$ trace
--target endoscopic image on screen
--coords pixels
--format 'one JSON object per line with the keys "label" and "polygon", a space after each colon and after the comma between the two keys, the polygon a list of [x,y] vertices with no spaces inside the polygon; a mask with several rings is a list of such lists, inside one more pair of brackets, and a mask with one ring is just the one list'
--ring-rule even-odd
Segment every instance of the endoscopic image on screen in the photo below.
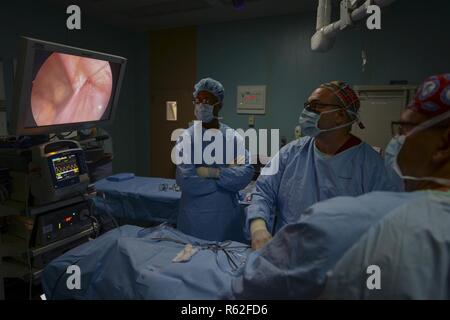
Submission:
{"label": "endoscopic image on screen", "polygon": [[36,127],[105,120],[109,119],[110,113],[110,104],[114,87],[114,66],[107,61],[61,53],[37,50],[34,62],[30,110],[27,110],[25,126],[29,128]]}

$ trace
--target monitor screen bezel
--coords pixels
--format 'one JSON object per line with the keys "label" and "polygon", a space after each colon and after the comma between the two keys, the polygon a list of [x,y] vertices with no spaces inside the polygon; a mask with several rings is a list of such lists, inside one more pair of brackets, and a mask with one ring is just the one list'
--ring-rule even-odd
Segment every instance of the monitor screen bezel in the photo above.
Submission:
{"label": "monitor screen bezel", "polygon": [[[119,56],[102,53],[94,51],[41,40],[26,37],[22,37],[21,42],[20,53],[14,83],[14,92],[10,123],[10,130],[12,135],[40,135],[49,134],[79,130],[110,125],[114,120],[126,66],[127,59]],[[34,60],[35,59],[36,49],[56,52],[97,59],[119,64],[120,66],[116,81],[115,90],[112,92],[110,106],[110,117],[107,119],[85,122],[50,125],[46,126],[26,127],[25,120],[25,113],[31,104],[31,96]]]}

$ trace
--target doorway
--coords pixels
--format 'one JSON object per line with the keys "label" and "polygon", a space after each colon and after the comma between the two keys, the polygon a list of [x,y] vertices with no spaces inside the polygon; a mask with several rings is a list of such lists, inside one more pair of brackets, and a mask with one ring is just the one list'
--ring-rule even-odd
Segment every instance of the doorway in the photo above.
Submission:
{"label": "doorway", "polygon": [[197,36],[196,27],[154,31],[150,32],[150,108],[150,175],[153,177],[174,178],[176,167],[171,160],[171,153],[175,143],[171,138],[172,132],[179,128],[188,128],[188,123],[194,119],[192,100],[192,94],[196,79],[196,56]]}

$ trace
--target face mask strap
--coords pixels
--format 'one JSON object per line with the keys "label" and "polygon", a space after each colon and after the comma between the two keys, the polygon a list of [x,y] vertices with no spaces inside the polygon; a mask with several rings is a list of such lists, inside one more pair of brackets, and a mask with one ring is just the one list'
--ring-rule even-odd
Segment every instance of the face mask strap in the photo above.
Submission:
{"label": "face mask strap", "polygon": [[[310,120],[314,121],[314,125],[316,131],[317,129],[319,134],[323,132],[328,132],[336,130],[350,126],[356,122],[359,122],[359,118],[358,114],[350,110],[345,110],[349,108],[347,107],[343,108],[338,108],[331,110],[325,111],[319,114],[308,110],[305,107],[302,112],[303,117],[306,121]],[[345,111],[349,114],[354,116],[354,119],[349,122],[348,122],[337,127],[336,127],[329,129],[319,129],[319,123],[321,115],[323,114],[335,112],[340,110],[344,110]]]}
{"label": "face mask strap", "polygon": [[[421,131],[432,127],[436,124],[450,117],[450,111],[449,111],[428,120],[420,124],[410,131],[408,134],[404,135],[397,136],[396,139],[399,139],[400,146],[403,146],[405,142],[407,137]],[[435,182],[441,185],[450,186],[450,179],[441,178],[437,177],[419,177],[407,176],[403,175],[397,161],[399,152],[400,152],[401,148],[400,148],[396,156],[394,164],[394,169],[397,173],[403,180],[424,181],[430,181]]]}
{"label": "face mask strap", "polygon": [[335,109],[321,112],[319,115],[321,116],[323,114],[327,114],[342,110],[344,109],[341,108],[337,108]]}
{"label": "face mask strap", "polygon": [[410,136],[414,134],[423,130],[425,130],[432,127],[438,123],[449,118],[450,118],[450,111],[448,111],[444,113],[430,119],[420,124],[413,128],[410,132],[406,134],[406,136]]}
{"label": "face mask strap", "polygon": [[429,181],[434,182],[441,185],[448,186],[450,187],[450,179],[441,178],[435,177],[420,177],[404,176],[400,176],[403,180],[422,181]]}
{"label": "face mask strap", "polygon": [[[346,123],[336,127],[329,129],[318,129],[322,132],[328,132],[336,130],[350,126],[357,122],[359,122],[359,118],[358,114],[350,110],[346,110],[344,109],[347,113],[349,113],[355,117],[354,119]],[[343,109],[337,109],[335,110],[334,110],[327,111],[331,113],[332,112],[341,110]],[[317,128],[318,126],[318,121],[317,123]],[[320,116],[319,119],[320,121]]]}

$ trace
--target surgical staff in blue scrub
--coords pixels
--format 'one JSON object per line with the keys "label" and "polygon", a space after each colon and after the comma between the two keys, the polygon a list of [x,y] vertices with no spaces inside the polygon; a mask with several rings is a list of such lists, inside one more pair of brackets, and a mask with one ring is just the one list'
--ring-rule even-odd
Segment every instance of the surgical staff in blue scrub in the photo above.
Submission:
{"label": "surgical staff in blue scrub", "polygon": [[[220,122],[218,116],[224,97],[224,89],[221,83],[211,78],[206,78],[197,83],[193,94],[194,100],[194,114],[199,121],[185,131],[182,137],[190,141],[190,150],[183,150],[181,140],[177,145],[181,153],[190,151],[189,163],[184,162],[178,165],[176,174],[177,184],[181,186],[182,193],[177,228],[187,234],[201,239],[215,241],[233,240],[244,241],[243,229],[246,218],[242,216],[238,200],[238,192],[249,184],[255,171],[250,163],[249,155],[245,149],[243,138],[228,126]],[[214,154],[214,163],[209,164],[203,156],[200,163],[195,164],[195,141],[195,130],[199,128],[202,135],[207,131],[220,134],[223,141],[222,155]],[[201,153],[214,141],[201,141]],[[234,153],[227,149],[227,142],[233,147]]]}
{"label": "surgical staff in blue scrub", "polygon": [[[396,210],[391,210],[381,222],[375,225],[347,252],[330,273],[322,298],[329,299],[450,299],[450,284],[449,280],[450,260],[450,133],[450,73],[430,77],[420,86],[414,99],[402,115],[400,121],[392,123],[394,136],[387,149],[387,161],[405,182],[406,190],[414,192],[396,194],[397,199],[402,199],[401,204]],[[366,195],[372,198],[372,206],[366,206],[368,211],[375,212],[380,202],[388,203],[385,193]],[[395,199],[388,201],[394,203]]]}
{"label": "surgical staff in blue scrub", "polygon": [[379,154],[370,146],[351,134],[351,126],[356,123],[363,127],[359,120],[358,113],[360,102],[355,92],[344,82],[333,81],[322,85],[313,92],[306,103],[299,120],[303,135],[308,136],[293,142],[282,148],[276,156],[279,164],[279,171],[273,175],[261,175],[257,181],[251,204],[247,211],[246,231],[250,231],[253,249],[259,249],[273,237],[269,231],[273,229],[272,221],[277,210],[275,231],[288,224],[297,222],[305,209],[318,202],[338,196],[356,196],[376,190],[396,191],[401,189],[400,185],[392,179]]}

